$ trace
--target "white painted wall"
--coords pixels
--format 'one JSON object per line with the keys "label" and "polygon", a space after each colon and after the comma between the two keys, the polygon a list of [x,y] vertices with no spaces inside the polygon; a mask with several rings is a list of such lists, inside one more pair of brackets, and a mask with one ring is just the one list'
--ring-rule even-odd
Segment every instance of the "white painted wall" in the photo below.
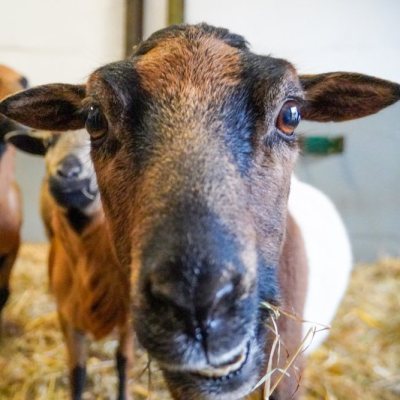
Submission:
{"label": "white painted wall", "polygon": [[160,29],[165,27],[167,23],[168,13],[168,0],[144,0],[143,21],[143,37],[146,38],[152,33]]}
{"label": "white painted wall", "polygon": [[83,81],[92,70],[105,63],[124,57],[125,13],[124,0],[1,0],[2,12],[2,22],[0,26],[0,52],[1,62],[14,67],[25,73],[34,85],[48,82],[59,81],[75,83]]}
{"label": "white painted wall", "polygon": [[287,59],[294,63],[300,72],[314,73],[331,70],[351,70],[379,76],[391,80],[400,81],[400,0],[336,0],[332,1],[310,0],[217,0],[186,0],[186,22],[191,23],[206,22],[214,25],[226,27],[237,33],[244,35],[251,45],[253,51]]}
{"label": "white painted wall", "polygon": [[[121,59],[124,55],[125,15],[125,0],[0,0],[2,19],[0,26],[0,62],[16,69],[27,76],[32,85],[54,82],[78,83],[84,81],[91,71],[105,63]],[[29,156],[18,154],[17,165],[17,177],[23,192],[24,210],[23,239],[36,241],[44,239],[44,234],[38,211],[39,188],[44,169],[42,160]]]}

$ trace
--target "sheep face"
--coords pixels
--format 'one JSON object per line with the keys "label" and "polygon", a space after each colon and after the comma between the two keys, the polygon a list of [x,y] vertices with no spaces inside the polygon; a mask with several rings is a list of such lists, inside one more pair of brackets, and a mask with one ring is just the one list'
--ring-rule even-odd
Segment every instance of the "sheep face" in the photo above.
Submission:
{"label": "sheep face", "polygon": [[286,207],[290,178],[297,152],[294,131],[303,94],[293,67],[285,61],[251,55],[240,37],[222,31],[197,28],[189,31],[171,30],[154,38],[137,49],[133,59],[101,68],[92,75],[87,86],[87,128],[92,136],[92,154],[106,211],[120,257],[132,267],[135,330],[140,341],[154,359],[160,363],[171,389],[178,398],[217,399],[238,399],[250,391],[263,371],[267,313],[262,310],[262,301],[278,303],[277,268],[285,225]]}
{"label": "sheep face", "polygon": [[90,144],[88,134],[84,129],[76,132],[71,131],[66,133],[43,131],[35,131],[31,132],[19,131],[6,135],[6,140],[21,150],[33,154],[40,155],[45,157],[46,172],[44,180],[44,191],[48,191],[58,206],[68,210],[73,209],[87,215],[98,210],[101,206],[97,181],[90,155]]}
{"label": "sheep face", "polygon": [[83,130],[78,133],[70,132],[64,135],[52,133],[49,139],[47,152],[45,157],[46,165],[46,178],[48,182],[50,192],[58,204],[65,208],[74,208],[88,214],[89,209],[97,209],[100,205],[97,182],[90,156],[90,148],[87,133]]}

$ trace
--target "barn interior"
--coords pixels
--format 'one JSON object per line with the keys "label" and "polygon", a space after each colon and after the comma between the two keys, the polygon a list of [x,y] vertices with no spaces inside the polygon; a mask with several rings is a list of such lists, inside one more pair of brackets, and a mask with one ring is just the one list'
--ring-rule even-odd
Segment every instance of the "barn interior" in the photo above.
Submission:
{"label": "barn interior", "polygon": [[[255,0],[250,3],[237,0],[122,0],[50,1],[15,0],[2,3],[3,22],[0,26],[0,63],[13,68],[27,78],[31,87],[52,82],[83,83],[91,72],[102,65],[128,57],[135,45],[159,29],[173,24],[202,22],[225,27],[244,36],[249,43],[252,51],[290,60],[300,73],[319,73],[329,71],[354,71],[400,83],[400,3],[395,0],[365,0],[326,2],[315,0],[290,0],[282,3],[272,0]],[[398,153],[400,146],[400,102],[373,115],[353,121],[326,124],[302,121],[297,131],[302,135],[302,151],[296,166],[297,177],[322,191],[332,200],[342,218],[350,239],[354,263],[348,288],[324,343],[309,356],[304,374],[298,377],[301,399],[352,400],[392,400],[400,398],[400,317],[398,311],[400,300],[400,160]],[[48,270],[49,245],[40,211],[40,190],[45,171],[44,159],[17,151],[15,170],[23,201],[21,237],[22,243],[10,279],[11,293],[3,312],[0,345],[0,399],[70,399],[65,346],[59,324],[54,294],[50,293]],[[87,381],[83,399],[114,399],[117,385],[114,356],[119,341],[114,332],[105,339],[91,342],[87,363]],[[133,399],[167,400],[171,398],[158,366],[136,341],[135,361],[128,378],[129,391]]]}

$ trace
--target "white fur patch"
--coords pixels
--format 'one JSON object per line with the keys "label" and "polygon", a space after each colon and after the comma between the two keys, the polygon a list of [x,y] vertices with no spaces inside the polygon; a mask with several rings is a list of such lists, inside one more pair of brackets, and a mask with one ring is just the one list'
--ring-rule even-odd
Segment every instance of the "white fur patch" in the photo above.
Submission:
{"label": "white fur patch", "polygon": [[[337,210],[328,197],[314,187],[300,181],[293,176],[291,184],[291,190],[289,198],[289,211],[299,226],[303,235],[308,261],[309,270],[308,289],[304,314],[304,319],[311,322],[330,326],[346,289],[352,267],[352,256],[350,243],[346,230]],[[306,352],[310,352],[320,345],[327,336],[330,331],[318,332]],[[310,326],[305,323],[304,332],[308,331]]]}

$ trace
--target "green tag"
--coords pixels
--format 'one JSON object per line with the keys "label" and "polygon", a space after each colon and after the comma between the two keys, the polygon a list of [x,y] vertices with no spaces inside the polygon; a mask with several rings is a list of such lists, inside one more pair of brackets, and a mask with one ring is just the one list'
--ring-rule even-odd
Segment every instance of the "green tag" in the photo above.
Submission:
{"label": "green tag", "polygon": [[331,137],[317,136],[302,136],[299,141],[302,152],[306,155],[312,155],[325,156],[335,154],[343,153],[344,149],[344,137],[342,136]]}

